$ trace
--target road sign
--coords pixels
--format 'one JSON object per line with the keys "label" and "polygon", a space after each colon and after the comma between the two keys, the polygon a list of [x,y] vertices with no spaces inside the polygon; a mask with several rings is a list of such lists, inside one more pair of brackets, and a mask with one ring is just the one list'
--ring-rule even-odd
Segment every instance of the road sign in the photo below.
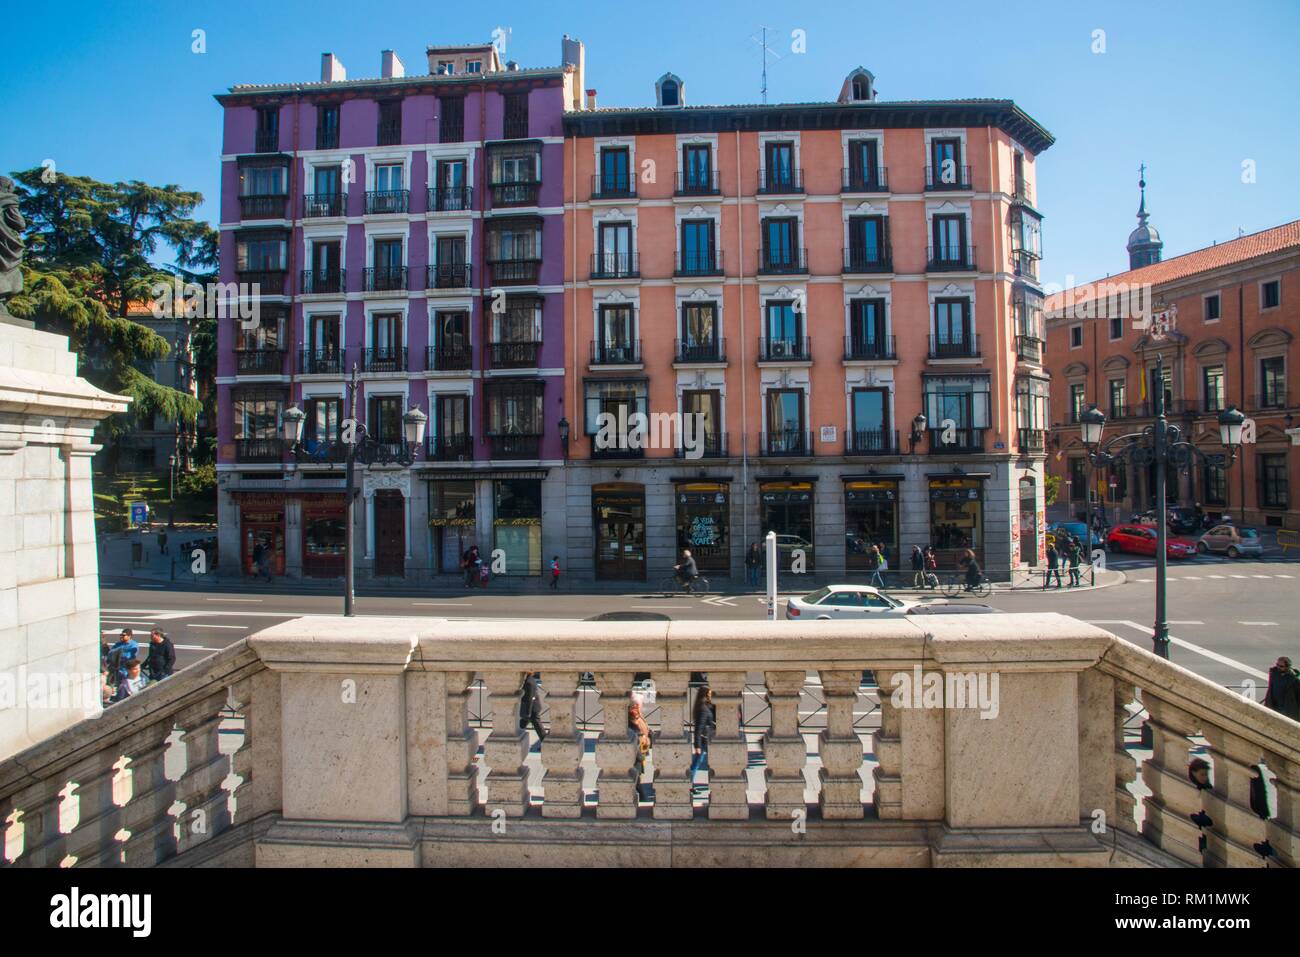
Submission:
{"label": "road sign", "polygon": [[130,523],[137,526],[146,524],[148,521],[149,507],[146,502],[133,502],[129,504]]}

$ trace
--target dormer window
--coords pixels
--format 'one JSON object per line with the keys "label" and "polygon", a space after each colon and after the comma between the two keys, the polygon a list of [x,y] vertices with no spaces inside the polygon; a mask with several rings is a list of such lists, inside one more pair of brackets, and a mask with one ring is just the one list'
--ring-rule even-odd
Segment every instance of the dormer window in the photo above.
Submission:
{"label": "dormer window", "polygon": [[876,91],[874,85],[874,76],[863,67],[858,67],[849,74],[841,90],[839,102],[847,103],[873,102],[876,97]]}
{"label": "dormer window", "polygon": [[661,108],[677,108],[682,106],[684,102],[684,84],[680,78],[673,74],[667,72],[656,83],[656,95],[657,105]]}
{"label": "dormer window", "polygon": [[854,100],[861,101],[870,99],[870,87],[868,82],[863,76],[856,76],[852,82],[852,95]]}
{"label": "dormer window", "polygon": [[661,106],[678,106],[678,87],[674,81],[668,81],[661,86]]}

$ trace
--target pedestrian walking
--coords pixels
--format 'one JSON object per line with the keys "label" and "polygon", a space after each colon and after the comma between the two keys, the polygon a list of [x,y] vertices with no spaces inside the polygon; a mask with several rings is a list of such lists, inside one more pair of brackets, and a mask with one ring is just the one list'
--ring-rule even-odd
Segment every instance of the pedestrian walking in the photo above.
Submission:
{"label": "pedestrian walking", "polygon": [[169,677],[173,674],[175,662],[175,651],[173,643],[161,629],[155,628],[151,632],[147,655],[143,667],[144,672],[151,682],[157,682]]}
{"label": "pedestrian walking", "polygon": [[561,573],[561,569],[558,555],[552,557],[550,568],[551,576],[551,581],[550,586],[553,591],[558,590]]}
{"label": "pedestrian walking", "polygon": [[693,792],[706,789],[707,785],[695,785],[696,772],[702,770],[708,773],[708,752],[709,742],[716,731],[716,706],[713,702],[713,695],[709,686],[705,685],[698,689],[692,712],[693,736],[693,756],[688,776]]}
{"label": "pedestrian walking", "polygon": [[465,573],[465,583],[467,588],[473,588],[478,581],[481,562],[477,545],[472,545],[463,553],[461,566]]}
{"label": "pedestrian walking", "polygon": [[760,583],[760,575],[764,557],[758,543],[752,542],[746,554],[745,561],[747,580],[750,587],[757,587]]}
{"label": "pedestrian walking", "polygon": [[1268,685],[1264,701],[1265,706],[1294,720],[1300,721],[1300,672],[1293,668],[1290,657],[1281,656],[1269,670]]}
{"label": "pedestrian walking", "polygon": [[521,731],[530,725],[537,735],[539,745],[547,736],[541,721],[541,701],[539,683],[540,673],[534,672],[526,676],[522,687],[519,705],[519,726]]}
{"label": "pedestrian walking", "polygon": [[938,561],[936,552],[932,545],[927,545],[925,553],[926,584],[932,590],[937,589],[939,585],[937,573],[938,567]]}
{"label": "pedestrian walking", "polygon": [[1054,542],[1050,542],[1047,547],[1046,553],[1047,565],[1044,575],[1042,590],[1047,590],[1052,577],[1055,576],[1055,588],[1062,588],[1062,583],[1059,569],[1060,557]]}
{"label": "pedestrian walking", "polygon": [[1066,544],[1066,554],[1068,569],[1069,588],[1081,585],[1080,574],[1080,561],[1081,551],[1078,539],[1072,536]]}
{"label": "pedestrian walking", "polygon": [[107,657],[107,665],[114,687],[121,678],[126,676],[128,663],[139,658],[139,647],[133,636],[133,629],[127,628],[120,633],[119,640],[110,647]]}
{"label": "pedestrian walking", "polygon": [[884,588],[884,582],[881,573],[882,565],[887,565],[878,545],[872,545],[867,554],[867,567],[872,572],[870,580],[870,584],[875,587]]}
{"label": "pedestrian walking", "polygon": [[915,588],[919,589],[925,586],[925,555],[919,545],[913,545],[911,557],[911,566],[914,572],[914,576],[913,583]]}
{"label": "pedestrian walking", "polygon": [[113,698],[114,702],[121,701],[137,693],[149,684],[149,680],[142,672],[141,663],[138,659],[132,659],[127,664],[125,675],[118,681],[116,693]]}
{"label": "pedestrian walking", "polygon": [[637,747],[634,768],[636,775],[635,780],[638,799],[647,801],[651,799],[647,786],[643,781],[646,763],[650,756],[652,741],[650,729],[642,713],[641,695],[634,693],[630,702],[628,712],[629,734],[635,736]]}
{"label": "pedestrian walking", "polygon": [[161,532],[158,537],[158,543],[160,555],[164,555],[168,554],[168,537],[166,532]]}

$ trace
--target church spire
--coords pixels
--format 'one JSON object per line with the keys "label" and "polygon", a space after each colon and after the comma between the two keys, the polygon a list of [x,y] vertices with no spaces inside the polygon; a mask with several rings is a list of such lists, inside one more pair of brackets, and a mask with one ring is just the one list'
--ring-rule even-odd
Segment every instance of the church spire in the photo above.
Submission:
{"label": "church spire", "polygon": [[1149,224],[1149,215],[1145,207],[1145,164],[1142,163],[1139,174],[1140,202],[1137,214],[1138,227],[1130,234],[1126,248],[1129,254],[1130,269],[1135,269],[1161,261],[1163,243],[1157,230]]}

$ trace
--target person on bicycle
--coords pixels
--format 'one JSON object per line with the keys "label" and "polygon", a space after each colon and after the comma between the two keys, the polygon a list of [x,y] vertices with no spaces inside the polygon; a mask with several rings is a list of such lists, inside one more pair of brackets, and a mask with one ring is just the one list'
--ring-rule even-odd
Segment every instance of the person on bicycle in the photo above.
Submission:
{"label": "person on bicycle", "polygon": [[980,583],[982,579],[982,570],[973,551],[967,548],[959,561],[959,567],[965,568],[965,591],[973,591]]}
{"label": "person on bicycle", "polygon": [[682,561],[674,567],[677,579],[686,590],[690,591],[691,585],[699,576],[698,568],[692,554],[687,548],[682,551]]}

